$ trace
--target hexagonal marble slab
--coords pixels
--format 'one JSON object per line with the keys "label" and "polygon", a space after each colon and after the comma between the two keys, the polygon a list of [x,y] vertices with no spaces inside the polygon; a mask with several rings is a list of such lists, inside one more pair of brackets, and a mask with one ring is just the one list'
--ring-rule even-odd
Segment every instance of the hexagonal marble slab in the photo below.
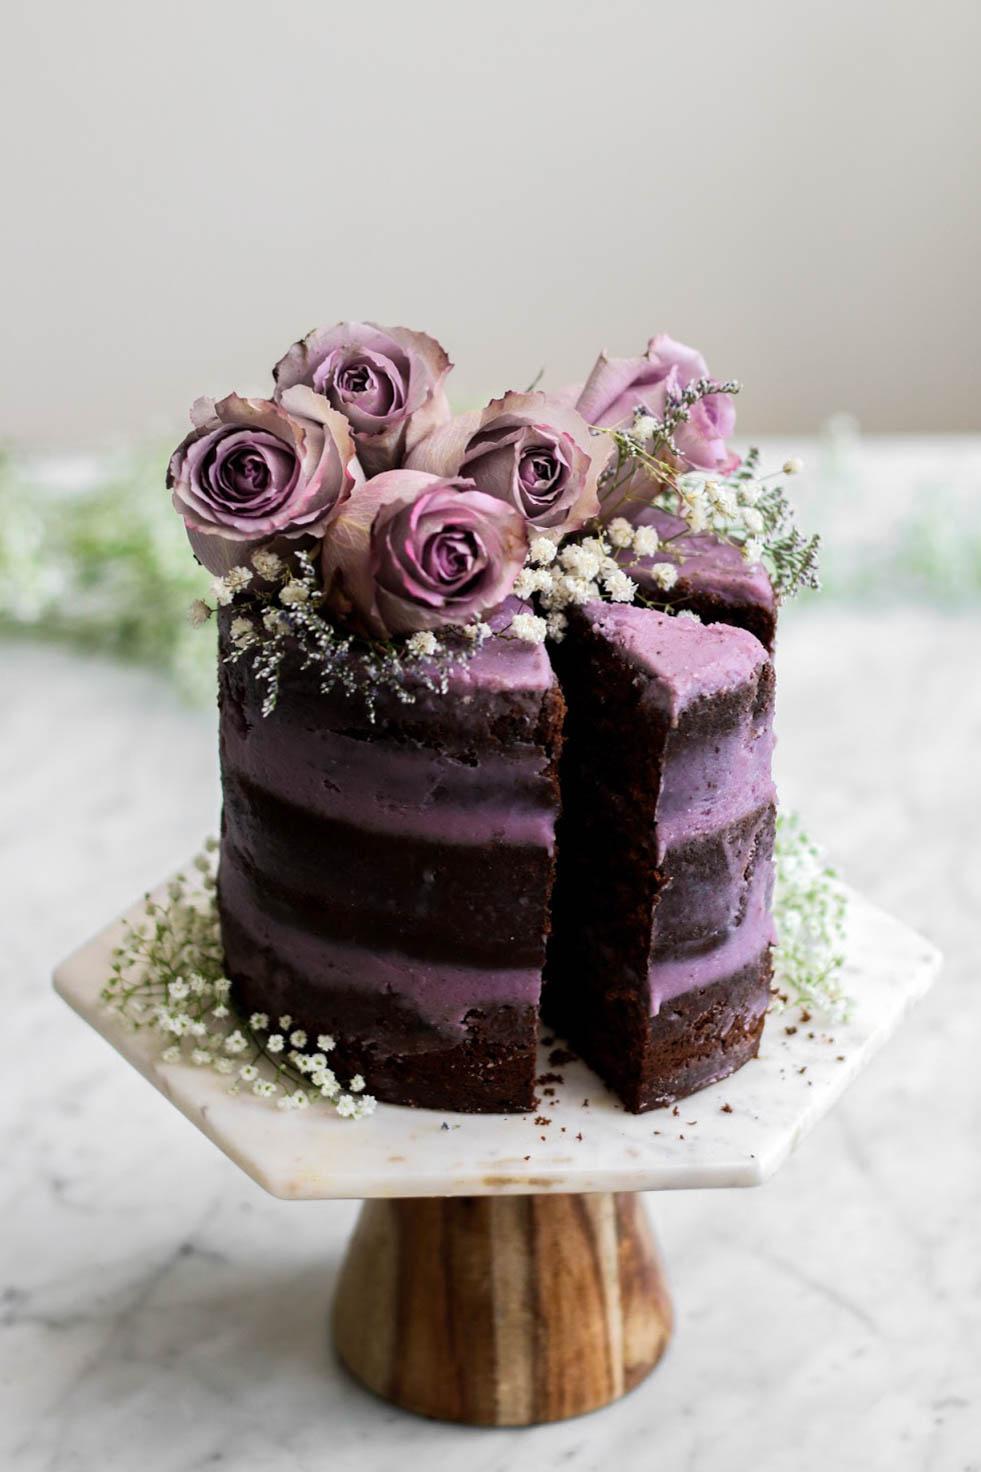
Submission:
{"label": "hexagonal marble slab", "polygon": [[735,1074],[675,1106],[638,1116],[628,1114],[581,1061],[553,1067],[543,1047],[540,1071],[562,1074],[551,1095],[542,1095],[539,1115],[464,1115],[380,1105],[372,1117],[356,1121],[342,1120],[326,1109],[287,1113],[247,1094],[229,1096],[225,1079],[209,1070],[161,1062],[159,1038],[129,1032],[102,1008],[99,998],[124,921],[140,915],[142,900],[59,966],[53,982],[62,997],[196,1126],[263,1188],[282,1199],[314,1199],[652,1190],[759,1185],[779,1167],[806,1132],[827,1112],[936,978],[941,962],[939,951],[910,929],[849,890],[844,988],[855,1003],[850,1021],[828,1025],[817,1015],[802,1023],[798,1007],[770,1013],[758,1057]]}

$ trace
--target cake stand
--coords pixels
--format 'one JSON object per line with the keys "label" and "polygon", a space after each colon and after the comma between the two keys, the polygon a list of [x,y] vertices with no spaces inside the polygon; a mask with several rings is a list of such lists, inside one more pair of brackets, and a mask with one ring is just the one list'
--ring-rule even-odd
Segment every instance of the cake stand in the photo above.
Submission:
{"label": "cake stand", "polygon": [[583,1064],[554,1053],[560,1042],[542,1047],[539,1113],[526,1116],[449,1114],[387,1106],[354,1123],[317,1108],[285,1113],[248,1094],[229,1096],[226,1080],[212,1071],[161,1062],[159,1037],[128,1031],[98,1000],[125,920],[140,916],[143,901],[67,959],[54,974],[58,993],[220,1149],[268,1192],[285,1199],[364,1199],[341,1273],[333,1311],[333,1334],[342,1361],[357,1379],[390,1402],[427,1416],[473,1424],[521,1426],[560,1419],[604,1406],[638,1384],[654,1368],[671,1335],[671,1307],[662,1268],[638,1192],[761,1184],[776,1171],[805,1133],[825,1114],[935,978],[941,958],[928,941],[849,891],[844,988],[855,1003],[850,1021],[831,1025],[793,1005],[768,1017],[758,1058],[732,1076],[668,1109],[630,1116]]}

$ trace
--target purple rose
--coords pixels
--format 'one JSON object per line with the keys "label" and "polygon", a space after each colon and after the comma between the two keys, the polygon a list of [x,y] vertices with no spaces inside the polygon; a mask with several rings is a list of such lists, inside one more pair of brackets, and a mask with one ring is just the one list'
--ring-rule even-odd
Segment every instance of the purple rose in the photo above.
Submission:
{"label": "purple rose", "polygon": [[572,532],[598,513],[597,481],[611,450],[605,437],[592,435],[585,421],[574,409],[542,393],[510,393],[490,403],[483,411],[462,415],[434,431],[408,456],[408,466],[441,475],[463,475],[472,479],[477,489],[515,507],[532,527]]}
{"label": "purple rose", "polygon": [[330,607],[354,629],[370,637],[381,638],[469,622],[497,607],[508,594],[524,561],[527,546],[525,522],[510,505],[474,489],[472,482],[403,469],[384,473],[360,485],[345,504],[322,548],[324,583]]}
{"label": "purple rose", "polygon": [[295,384],[306,384],[325,396],[334,408],[346,416],[357,439],[359,459],[371,475],[396,466],[422,437],[450,417],[443,382],[452,365],[442,347],[429,336],[400,327],[383,328],[371,323],[345,322],[330,328],[318,328],[292,347],[274,368],[277,398]]}
{"label": "purple rose", "polygon": [[[694,380],[711,376],[701,354],[661,333],[650,340],[644,357],[613,359],[601,354],[578,398],[576,407],[587,422],[609,428],[627,424],[638,406],[661,418],[670,398],[676,396]],[[739,463],[739,457],[729,450],[725,440],[734,431],[735,409],[731,395],[719,394],[704,397],[691,408],[689,420],[676,430],[674,439],[689,466],[728,473]]]}
{"label": "purple rose", "polygon": [[207,569],[218,575],[247,559],[251,550],[281,538],[318,537],[349,492],[359,472],[354,443],[346,419],[309,388],[297,387],[286,392],[279,403],[232,394],[217,402],[200,398],[190,412],[195,427],[170,458],[167,482],[176,509],[182,515],[195,554]]}

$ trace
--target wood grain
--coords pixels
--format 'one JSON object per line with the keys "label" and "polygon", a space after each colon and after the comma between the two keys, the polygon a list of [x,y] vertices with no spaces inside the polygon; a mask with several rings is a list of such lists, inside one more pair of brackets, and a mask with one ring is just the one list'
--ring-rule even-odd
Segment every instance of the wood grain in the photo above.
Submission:
{"label": "wood grain", "polygon": [[590,1194],[373,1200],[364,1204],[340,1277],[334,1310],[334,1337],[343,1363],[371,1390],[404,1408],[434,1418],[484,1425],[525,1425],[561,1419],[598,1408],[630,1390],[654,1368],[670,1338],[672,1315],[664,1277],[642,1203],[635,1195]]}

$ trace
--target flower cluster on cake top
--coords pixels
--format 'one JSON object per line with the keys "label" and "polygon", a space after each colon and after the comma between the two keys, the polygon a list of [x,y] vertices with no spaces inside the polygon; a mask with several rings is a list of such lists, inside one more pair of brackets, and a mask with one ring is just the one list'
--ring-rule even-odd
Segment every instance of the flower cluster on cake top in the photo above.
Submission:
{"label": "flower cluster on cake top", "polygon": [[[759,477],[755,451],[742,460],[730,447],[738,383],[714,379],[699,352],[659,333],[635,359],[600,356],[583,385],[556,393],[511,391],[470,413],[452,415],[445,393],[451,362],[440,344],[424,333],[355,321],[313,331],[289,349],[274,369],[271,398],[199,399],[192,408],[192,430],[171,457],[167,482],[198,560],[212,573],[215,605],[240,604],[230,625],[233,659],[248,653],[273,705],[282,664],[290,647],[320,669],[324,688],[351,681],[349,654],[359,652],[361,685],[404,690],[407,669],[433,688],[445,688],[450,669],[469,658],[491,631],[534,643],[563,638],[567,607],[603,598],[688,613],[673,591],[687,554],[686,538],[706,535],[735,548],[748,565],[764,567],[778,595],[815,582],[816,540],[797,533],[783,489],[772,477]],[[192,620],[203,623],[215,608],[202,599],[192,607]]]}

